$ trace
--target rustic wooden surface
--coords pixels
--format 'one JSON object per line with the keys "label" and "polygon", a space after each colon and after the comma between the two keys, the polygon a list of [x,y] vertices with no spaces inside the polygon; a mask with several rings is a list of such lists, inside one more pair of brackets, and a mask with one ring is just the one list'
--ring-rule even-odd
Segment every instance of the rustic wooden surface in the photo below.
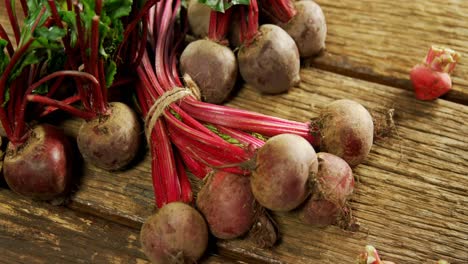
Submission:
{"label": "rustic wooden surface", "polygon": [[[43,202],[37,202],[26,199],[6,189],[0,189],[0,200],[2,204],[0,208],[0,242],[1,262],[10,264],[19,263],[40,264],[63,263],[112,263],[143,264],[150,263],[140,249],[138,230],[133,229],[116,223],[58,206],[54,206]],[[203,259],[203,263],[214,264],[226,263],[230,264],[239,263],[215,255],[208,255]]]}
{"label": "rustic wooden surface", "polygon": [[[345,232],[335,227],[320,229],[301,224],[292,213],[274,215],[282,231],[282,241],[273,250],[260,250],[247,240],[220,241],[213,251],[221,255],[205,262],[226,263],[225,256],[251,263],[353,263],[358,252],[367,244],[374,244],[386,259],[401,263],[429,263],[442,258],[454,263],[468,263],[468,107],[466,103],[466,63],[461,62],[455,71],[454,90],[445,98],[430,102],[421,102],[414,99],[406,76],[412,65],[423,57],[430,43],[447,44],[459,51],[466,57],[468,33],[465,22],[468,9],[466,1],[411,1],[355,1],[343,0],[331,1],[321,0],[329,26],[326,55],[312,62],[312,66],[320,69],[307,68],[301,71],[302,83],[287,94],[275,96],[262,96],[248,87],[243,88],[228,105],[301,121],[313,118],[324,105],[336,99],[349,98],[361,103],[373,112],[384,113],[387,108],[394,108],[398,133],[375,144],[368,159],[354,170],[359,183],[351,205],[362,229],[356,233]],[[84,164],[79,182],[64,217],[70,214],[90,214],[101,217],[94,219],[122,228],[121,223],[137,233],[142,223],[154,210],[150,173],[149,157],[143,154],[133,168],[122,172],[109,173]],[[0,195],[0,211],[7,215],[17,195]],[[71,136],[75,133],[80,121],[70,120],[62,124]],[[16,214],[7,219],[21,223],[22,217]],[[1,231],[0,236],[15,239],[11,232]],[[28,202],[23,199],[24,203],[15,204],[18,208],[28,207]],[[47,241],[45,248],[53,249],[54,245]],[[30,247],[42,247],[33,240]],[[20,248],[25,240],[14,243]],[[50,221],[51,228],[58,226]],[[72,245],[64,242],[64,248]],[[33,204],[38,207],[46,205]]]}
{"label": "rustic wooden surface", "polygon": [[450,47],[461,53],[463,57],[453,75],[454,90],[445,97],[449,100],[468,103],[468,60],[466,56],[468,49],[468,1],[460,0],[438,0],[416,1],[396,0],[392,1],[380,0],[315,0],[321,5],[326,17],[328,28],[328,32],[326,44],[328,54],[314,63],[318,67],[352,76],[407,89],[412,89],[408,80],[409,70],[424,58],[430,46],[434,44]]}

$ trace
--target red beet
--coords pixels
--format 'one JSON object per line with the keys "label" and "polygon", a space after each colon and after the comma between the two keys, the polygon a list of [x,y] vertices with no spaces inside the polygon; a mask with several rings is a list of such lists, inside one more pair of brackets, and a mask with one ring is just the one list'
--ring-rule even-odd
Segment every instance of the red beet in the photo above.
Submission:
{"label": "red beet", "polygon": [[108,170],[115,170],[122,169],[132,161],[136,155],[138,151],[141,139],[141,131],[139,122],[137,117],[133,110],[123,103],[115,102],[109,104],[110,113],[108,116],[100,117],[84,123],[80,129],[77,138],[78,147],[85,160],[98,167]]}
{"label": "red beet", "polygon": [[241,75],[244,80],[262,93],[275,94],[286,92],[292,87],[300,83],[300,61],[298,49],[293,39],[281,28],[275,25],[265,24],[259,28],[258,33],[251,44],[247,45],[241,46],[238,53],[238,62]]}
{"label": "red beet", "polygon": [[69,189],[72,175],[71,157],[72,156],[70,143],[61,130],[49,125],[40,125],[32,129],[26,142],[18,146],[14,146],[11,142],[8,145],[3,166],[5,179],[9,187],[17,193],[37,199],[46,200],[50,200],[65,195]]}
{"label": "red beet", "polygon": [[199,192],[196,203],[198,208],[204,216],[208,223],[211,233],[216,237],[223,239],[232,239],[240,236],[246,233],[251,227],[254,221],[255,209],[255,201],[250,188],[250,178],[221,171],[217,171],[212,175],[210,175],[208,180]]}
{"label": "red beet", "polygon": [[410,74],[410,78],[412,82],[416,97],[421,100],[433,100],[445,94],[452,88],[452,83],[450,75],[454,69],[460,57],[458,53],[451,49],[432,46],[427,55],[423,64],[419,64],[412,68]]}
{"label": "red beet", "polygon": [[306,223],[319,226],[325,226],[335,223],[337,219],[354,189],[354,180],[351,168],[344,160],[332,154],[321,152],[317,154],[318,160],[318,171],[315,180],[314,189],[311,197],[304,206],[301,211],[301,219]]}
{"label": "red beet", "polygon": [[238,68],[236,57],[230,48],[208,39],[202,39],[190,43],[184,50],[180,58],[180,69],[183,74],[188,74],[195,82],[200,90],[201,95],[203,100],[210,103],[219,104],[227,99],[234,87],[236,81]]}
{"label": "red beet", "polygon": [[330,104],[323,109],[318,120],[321,137],[321,150],[338,156],[344,159],[352,167],[361,163],[367,156],[372,146],[373,141],[374,127],[372,118],[368,111],[360,104],[351,100],[344,99],[335,101]]}
{"label": "red beet", "polygon": [[258,150],[256,158],[256,169],[252,172],[251,180],[252,192],[259,203],[263,206],[274,211],[288,211],[293,209],[300,205],[306,198],[309,193],[309,177],[317,172],[317,159],[316,154],[312,146],[303,138],[299,136],[291,134],[281,134],[271,138]]}
{"label": "red beet", "polygon": [[410,76],[413,87],[415,91],[416,98],[422,100],[433,100],[443,95],[451,90],[452,84],[451,78],[449,74],[444,72],[439,72],[435,71],[428,67],[424,65],[418,65],[411,69]]}
{"label": "red beet", "polygon": [[327,32],[327,28],[324,14],[320,6],[313,1],[298,1],[294,3],[297,11],[296,15],[291,20],[286,23],[278,23],[278,25],[284,29],[295,41],[301,57],[307,57],[316,55],[325,48],[325,41]]}
{"label": "red beet", "polygon": [[142,227],[140,235],[140,239],[144,253],[150,260],[153,264],[166,264],[195,263],[202,256],[206,249],[208,241],[208,231],[205,221],[198,211],[186,204],[179,202],[174,202],[166,205],[155,214],[151,216],[147,219]]}

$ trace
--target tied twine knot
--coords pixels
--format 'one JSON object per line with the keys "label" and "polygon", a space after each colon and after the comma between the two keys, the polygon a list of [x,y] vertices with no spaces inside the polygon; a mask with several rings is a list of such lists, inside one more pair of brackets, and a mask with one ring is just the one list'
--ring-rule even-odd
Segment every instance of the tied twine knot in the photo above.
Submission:
{"label": "tied twine knot", "polygon": [[176,87],[166,92],[156,100],[149,110],[146,116],[145,121],[145,133],[147,142],[150,142],[151,134],[154,128],[159,117],[164,113],[165,109],[173,103],[178,101],[182,99],[187,96],[192,96],[198,100],[202,99],[201,98],[200,92],[198,87],[191,77],[187,74],[184,74],[184,80],[186,84],[186,87]]}

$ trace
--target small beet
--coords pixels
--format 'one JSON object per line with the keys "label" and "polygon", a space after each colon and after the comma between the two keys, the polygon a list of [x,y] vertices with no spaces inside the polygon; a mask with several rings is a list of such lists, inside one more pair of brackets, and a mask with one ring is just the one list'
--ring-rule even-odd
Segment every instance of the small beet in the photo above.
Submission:
{"label": "small beet", "polygon": [[98,167],[108,170],[118,170],[123,168],[129,164],[135,157],[138,151],[141,139],[141,128],[137,117],[133,110],[123,103],[114,102],[109,104],[110,114],[106,116],[96,118],[83,124],[80,128],[77,138],[78,147],[85,160]]}
{"label": "small beet", "polygon": [[410,73],[410,77],[415,93],[416,98],[422,100],[434,100],[450,91],[452,87],[452,83],[450,75],[454,70],[460,58],[460,54],[451,49],[442,47],[432,46],[429,50],[423,63],[413,67]]}
{"label": "small beet", "polygon": [[417,99],[424,100],[433,100],[443,95],[451,90],[452,84],[451,78],[448,73],[440,72],[435,71],[428,67],[424,65],[416,65],[411,71],[410,76],[415,93]]}
{"label": "small beet", "polygon": [[11,142],[8,144],[3,166],[4,172],[4,177],[9,187],[16,193],[36,199],[45,200],[51,200],[66,195],[69,190],[72,176],[72,151],[71,146],[63,131],[50,125],[39,125],[32,129],[26,142],[20,145],[15,147]]}
{"label": "small beet", "polygon": [[256,169],[252,172],[251,180],[252,192],[259,203],[266,208],[275,211],[288,211],[297,207],[305,200],[309,193],[309,177],[317,172],[318,164],[316,153],[311,145],[303,138],[299,136],[291,134],[280,134],[269,139],[264,146],[259,149],[256,156]]}
{"label": "small beet", "polygon": [[354,189],[354,180],[351,168],[344,160],[337,156],[327,153],[321,152],[317,154],[318,160],[318,171],[315,178],[314,189],[310,198],[302,209],[300,218],[306,223],[319,226],[324,226],[334,224],[338,219],[339,215],[343,210],[347,201],[351,195]]}
{"label": "small beet", "polygon": [[272,94],[276,94],[288,91],[292,87],[296,85],[300,82],[300,61],[298,49],[293,39],[282,29],[276,25],[264,24],[259,29],[259,33],[250,44],[242,46],[238,53],[238,60],[240,72],[244,80],[262,93]]}
{"label": "small beet", "polygon": [[215,237],[223,239],[232,239],[240,236],[246,233],[251,227],[254,221],[255,209],[255,201],[250,188],[250,178],[243,176],[220,171],[216,171],[213,175],[208,176],[209,178],[198,194],[197,201],[197,207],[206,219],[211,232]]}
{"label": "small beet", "polygon": [[190,0],[189,3],[187,13],[188,22],[193,35],[199,38],[203,38],[208,36],[211,8],[204,4],[199,2],[198,0]]}
{"label": "small beet", "polygon": [[195,263],[204,253],[206,249],[208,241],[208,230],[205,221],[198,211],[186,204],[179,202],[173,202],[162,207],[158,212],[147,219],[142,227],[140,234],[140,240],[143,251],[153,264],[166,264]]}
{"label": "small beet", "polygon": [[323,109],[318,120],[321,131],[321,150],[333,154],[342,158],[352,167],[361,163],[367,156],[372,146],[373,142],[374,127],[372,118],[368,111],[360,104],[352,100],[344,99],[334,101]]}
{"label": "small beet", "polygon": [[317,54],[325,48],[325,41],[327,32],[327,28],[324,14],[320,6],[313,1],[299,1],[294,3],[297,11],[296,15],[291,20],[286,23],[279,23],[278,25],[284,29],[295,41],[301,57],[309,57]]}
{"label": "small beet", "polygon": [[202,39],[190,43],[184,50],[180,58],[180,67],[183,74],[188,74],[195,82],[200,90],[201,95],[203,100],[210,103],[220,104],[229,96],[234,87],[236,81],[238,68],[236,58],[231,49],[208,39]]}

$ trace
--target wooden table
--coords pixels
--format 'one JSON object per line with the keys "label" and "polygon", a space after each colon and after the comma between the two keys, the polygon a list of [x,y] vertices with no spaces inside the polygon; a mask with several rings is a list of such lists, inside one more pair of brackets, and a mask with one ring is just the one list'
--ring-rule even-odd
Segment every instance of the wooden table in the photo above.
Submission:
{"label": "wooden table", "polygon": [[[352,263],[366,244],[372,244],[378,248],[385,259],[400,263],[433,263],[439,259],[445,259],[452,263],[468,263],[468,13],[468,1],[458,0],[409,1],[405,0],[318,0],[325,13],[328,24],[327,53],[318,59],[306,61],[301,73],[302,83],[287,94],[272,96],[261,95],[249,87],[243,87],[228,105],[300,121],[312,119],[324,105],[336,99],[349,98],[358,101],[373,112],[383,112],[389,108],[395,109],[396,135],[376,142],[368,159],[354,170],[358,183],[351,205],[362,229],[355,233],[343,231],[336,227],[316,228],[300,223],[292,213],[274,214],[282,234],[280,243],[271,250],[261,250],[248,241],[218,241],[201,263]],[[79,186],[66,207],[59,207],[22,198],[14,194],[3,186],[0,190],[0,263],[148,263],[139,246],[138,234],[141,224],[154,210],[149,158],[146,154],[132,169],[115,173],[109,173],[84,164]],[[454,87],[444,98],[429,102],[418,101],[414,98],[408,78],[409,69],[423,58],[431,43],[452,47],[463,55],[453,75]],[[68,133],[73,135],[80,122],[69,120],[62,123]],[[2,3],[0,18],[4,24],[5,11]]]}

